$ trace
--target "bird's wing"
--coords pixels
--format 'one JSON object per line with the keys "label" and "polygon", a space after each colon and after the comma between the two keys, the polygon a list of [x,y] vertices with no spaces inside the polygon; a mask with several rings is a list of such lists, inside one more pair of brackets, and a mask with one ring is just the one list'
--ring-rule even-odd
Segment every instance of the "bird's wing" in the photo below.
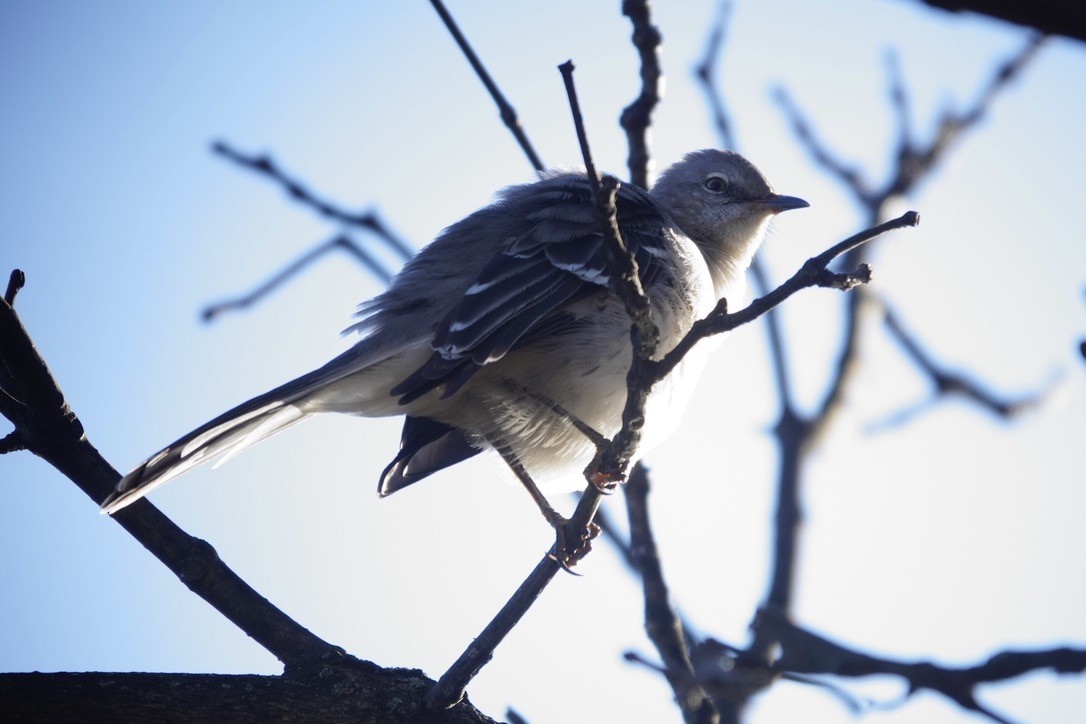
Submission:
{"label": "bird's wing", "polygon": [[[601,230],[593,210],[593,188],[586,177],[569,175],[510,190],[498,205],[521,221],[524,230],[483,266],[478,276],[437,326],[432,343],[434,352],[425,364],[390,391],[405,404],[444,384],[443,399],[451,396],[483,366],[496,361],[548,327],[565,306],[609,287],[610,279]],[[673,225],[647,193],[636,187],[623,185],[615,198],[622,237],[638,264],[642,284],[648,286],[669,262],[668,239]]]}

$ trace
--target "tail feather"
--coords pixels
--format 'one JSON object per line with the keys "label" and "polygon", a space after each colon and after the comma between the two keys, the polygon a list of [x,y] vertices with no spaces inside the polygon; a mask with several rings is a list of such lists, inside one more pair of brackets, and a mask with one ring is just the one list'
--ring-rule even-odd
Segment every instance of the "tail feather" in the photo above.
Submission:
{"label": "tail feather", "polygon": [[229,413],[188,434],[157,453],[123,477],[115,490],[102,504],[101,513],[112,514],[141,498],[156,488],[200,465],[216,459],[215,467],[247,448],[312,415],[295,406],[281,402],[266,403],[250,408],[259,398],[236,408]]}
{"label": "tail feather", "polygon": [[237,406],[189,433],[149,458],[121,479],[116,488],[102,503],[101,514],[112,514],[141,498],[152,490],[202,464],[217,459],[216,466],[255,444],[297,423],[318,412],[311,400],[326,386],[369,367],[382,359],[387,359],[388,350],[367,349],[364,342],[320,368]]}

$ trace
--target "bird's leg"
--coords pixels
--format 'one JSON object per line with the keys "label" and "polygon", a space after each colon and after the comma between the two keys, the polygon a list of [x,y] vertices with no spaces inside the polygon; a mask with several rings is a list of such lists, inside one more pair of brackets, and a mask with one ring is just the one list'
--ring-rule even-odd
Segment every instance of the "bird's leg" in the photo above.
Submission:
{"label": "bird's leg", "polygon": [[[554,400],[543,394],[530,389],[511,380],[507,380],[507,384],[518,392],[522,393],[543,405],[583,434],[596,448],[596,455],[598,458],[606,445],[610,442],[607,438]],[[618,481],[597,475],[589,479],[601,494],[609,495],[613,492]]]}
{"label": "bird's leg", "polygon": [[556,540],[552,557],[568,572],[572,572],[571,568],[591,550],[591,541],[599,534],[600,528],[592,522],[586,530],[571,530],[570,520],[559,514],[544,496],[514,452],[506,444],[494,444],[494,447],[521,482],[547,521],[555,531]]}

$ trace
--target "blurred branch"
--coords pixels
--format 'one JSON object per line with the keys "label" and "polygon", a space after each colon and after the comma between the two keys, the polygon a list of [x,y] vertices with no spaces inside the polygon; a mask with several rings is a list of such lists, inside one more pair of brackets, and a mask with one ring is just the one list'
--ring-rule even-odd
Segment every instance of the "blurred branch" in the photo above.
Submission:
{"label": "blurred branch", "polygon": [[1048,668],[1058,673],[1080,673],[1086,670],[1086,650],[1066,647],[1032,652],[1002,652],[992,656],[986,662],[972,667],[950,668],[927,662],[900,662],[876,657],[850,649],[794,625],[780,612],[767,608],[760,613],[755,623],[756,630],[762,631],[781,645],[781,654],[774,665],[775,670],[801,674],[814,674],[856,677],[875,675],[892,675],[901,677],[908,683],[910,695],[924,688],[942,694],[965,709],[986,716],[994,721],[1004,723],[1009,721],[980,704],[976,698],[976,687],[982,684],[1003,681]]}
{"label": "blurred branch", "polygon": [[[212,146],[213,151],[241,167],[265,176],[279,184],[291,198],[315,210],[322,216],[350,227],[361,228],[373,234],[401,259],[406,261],[414,255],[412,249],[391,231],[375,211],[363,212],[348,212],[318,197],[300,182],[289,176],[267,155],[247,155],[218,140]],[[338,249],[346,251],[383,283],[388,283],[393,276],[385,265],[345,233],[340,233],[328,241],[316,246],[259,285],[250,293],[205,307],[200,314],[203,322],[210,322],[223,313],[245,309],[260,301],[273,291],[325,255]]]}
{"label": "blurred branch", "polygon": [[694,684],[693,671],[687,648],[687,638],[681,621],[671,606],[670,597],[649,519],[648,505],[649,479],[643,466],[637,465],[633,470],[624,488],[632,541],[636,542],[631,548],[634,566],[641,576],[645,609],[644,617],[646,633],[660,655],[663,665],[662,672],[671,687],[687,722],[719,722],[719,716],[712,701],[701,687]]}
{"label": "blurred branch", "polygon": [[889,200],[913,193],[918,185],[932,174],[954,143],[986,118],[995,100],[1022,72],[1035,57],[1044,42],[1044,37],[1035,35],[1030,37],[1021,49],[1000,63],[985,83],[973,104],[961,112],[943,110],[935,131],[927,143],[921,144],[913,137],[909,111],[909,100],[895,55],[887,56],[888,92],[897,121],[896,163],[888,177],[878,188],[863,176],[856,167],[841,160],[815,134],[810,123],[786,89],[779,86],[774,90],[774,96],[795,134],[814,162],[830,175],[841,181],[864,211],[869,223],[875,223],[886,211]]}
{"label": "blurred branch", "polygon": [[216,141],[212,146],[213,151],[241,167],[265,176],[279,184],[292,199],[312,208],[327,219],[363,229],[372,233],[399,257],[405,261],[413,256],[414,252],[406,243],[393,233],[375,211],[359,212],[348,212],[318,197],[300,182],[289,176],[281,170],[269,155],[256,155],[250,156],[236,150],[223,141]]}
{"label": "blurred branch", "polygon": [[648,0],[622,0],[622,13],[630,18],[633,28],[632,41],[640,59],[641,90],[637,98],[624,109],[620,117],[620,124],[626,133],[629,147],[628,164],[631,182],[643,189],[648,189],[648,169],[651,158],[648,148],[648,133],[652,114],[660,100],[660,86],[662,73],[659,62],[659,50],[662,40],[661,32],[652,22]]}
{"label": "blurred branch", "polygon": [[544,167],[520,124],[515,110],[502,93],[482,63],[450,14],[440,0],[431,0],[431,3],[497,106],[503,122],[513,135],[536,172],[542,172]]}
{"label": "blurred branch", "polygon": [[965,374],[951,370],[940,363],[922,347],[916,336],[905,328],[897,313],[887,305],[882,304],[884,326],[890,334],[901,346],[906,355],[931,383],[936,394],[929,402],[897,414],[878,426],[882,428],[900,424],[924,407],[928,407],[946,397],[953,396],[961,397],[1000,418],[1011,419],[1041,406],[1054,388],[1055,384],[1038,393],[1013,399],[1002,398],[989,391]]}
{"label": "blurred branch", "polygon": [[[913,132],[910,98],[895,54],[887,55],[888,94],[897,126],[895,164],[887,180],[879,186],[866,178],[857,166],[843,160],[817,137],[809,121],[783,87],[773,92],[793,130],[817,166],[841,182],[863,211],[869,226],[886,218],[893,201],[914,191],[917,185],[929,176],[955,142],[984,119],[998,94],[1021,73],[1040,47],[1042,39],[1034,36],[1015,54],[997,66],[971,107],[959,113],[943,112],[934,135],[927,144],[918,143]],[[795,408],[786,364],[785,341],[774,314],[767,315],[767,335],[780,401],[780,415],[774,430],[780,455],[773,569],[765,604],[785,617],[790,606],[801,517],[799,498],[801,474],[808,455],[840,411],[859,364],[858,352],[861,334],[860,313],[868,305],[862,289],[849,297],[845,309],[844,338],[822,402],[813,416],[801,416]],[[756,627],[746,664],[729,677],[734,696],[720,698],[709,684],[724,716],[736,718],[749,697],[771,682],[764,670],[777,642],[771,630]],[[723,43],[726,9],[722,9],[722,17],[710,32],[704,58],[694,70],[707,96],[709,111],[724,145],[735,147],[726,107],[712,71]],[[868,247],[859,247],[841,256],[844,268],[865,269]],[[960,395],[982,392],[965,379],[931,376]],[[770,286],[757,261],[752,269],[761,294]],[[921,349],[916,345],[909,351],[922,367],[915,353]],[[941,370],[932,362],[927,369]]]}
{"label": "blurred branch", "polygon": [[210,322],[222,313],[245,309],[261,300],[280,286],[329,253],[341,249],[349,253],[383,283],[387,284],[392,278],[392,273],[376,258],[371,255],[345,234],[338,234],[329,240],[313,248],[275,274],[252,291],[242,296],[209,305],[202,310],[201,317],[203,321]]}
{"label": "blurred branch", "polygon": [[711,27],[702,60],[695,66],[694,73],[705,93],[709,108],[722,148],[729,149],[737,149],[732,123],[717,87],[715,66],[720,62],[729,19],[732,11],[732,4],[730,0],[723,0],[720,4],[717,20]]}

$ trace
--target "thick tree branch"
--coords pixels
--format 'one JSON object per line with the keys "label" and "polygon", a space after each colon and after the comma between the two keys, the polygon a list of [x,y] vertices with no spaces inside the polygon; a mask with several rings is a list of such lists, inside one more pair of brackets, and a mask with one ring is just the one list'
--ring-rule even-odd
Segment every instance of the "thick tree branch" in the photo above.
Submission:
{"label": "thick tree branch", "polygon": [[268,722],[330,724],[486,724],[493,721],[467,704],[448,710],[434,711],[424,708],[419,692],[431,681],[417,670],[384,669],[368,662],[353,660],[334,663],[321,662],[300,675],[269,676],[156,673],[36,673],[0,674],[0,705],[6,722],[91,722],[181,724],[203,721],[224,724],[261,724]]}
{"label": "thick tree branch", "polygon": [[[147,501],[139,501],[112,518],[179,577],[182,582],[289,667],[329,655],[343,656],[342,650],[318,638],[277,609],[226,566],[208,543],[188,535]],[[98,504],[113,490],[121,475],[102,458],[83,433],[83,428],[33,344],[13,308],[5,302],[0,302],[0,363],[9,376],[2,390],[18,404],[9,418],[26,449],[45,460],[72,481]]]}
{"label": "thick tree branch", "polygon": [[921,0],[927,5],[956,13],[963,11],[978,13],[1009,22],[1034,28],[1044,33],[1064,36],[1086,42],[1086,5],[1076,0]]}

